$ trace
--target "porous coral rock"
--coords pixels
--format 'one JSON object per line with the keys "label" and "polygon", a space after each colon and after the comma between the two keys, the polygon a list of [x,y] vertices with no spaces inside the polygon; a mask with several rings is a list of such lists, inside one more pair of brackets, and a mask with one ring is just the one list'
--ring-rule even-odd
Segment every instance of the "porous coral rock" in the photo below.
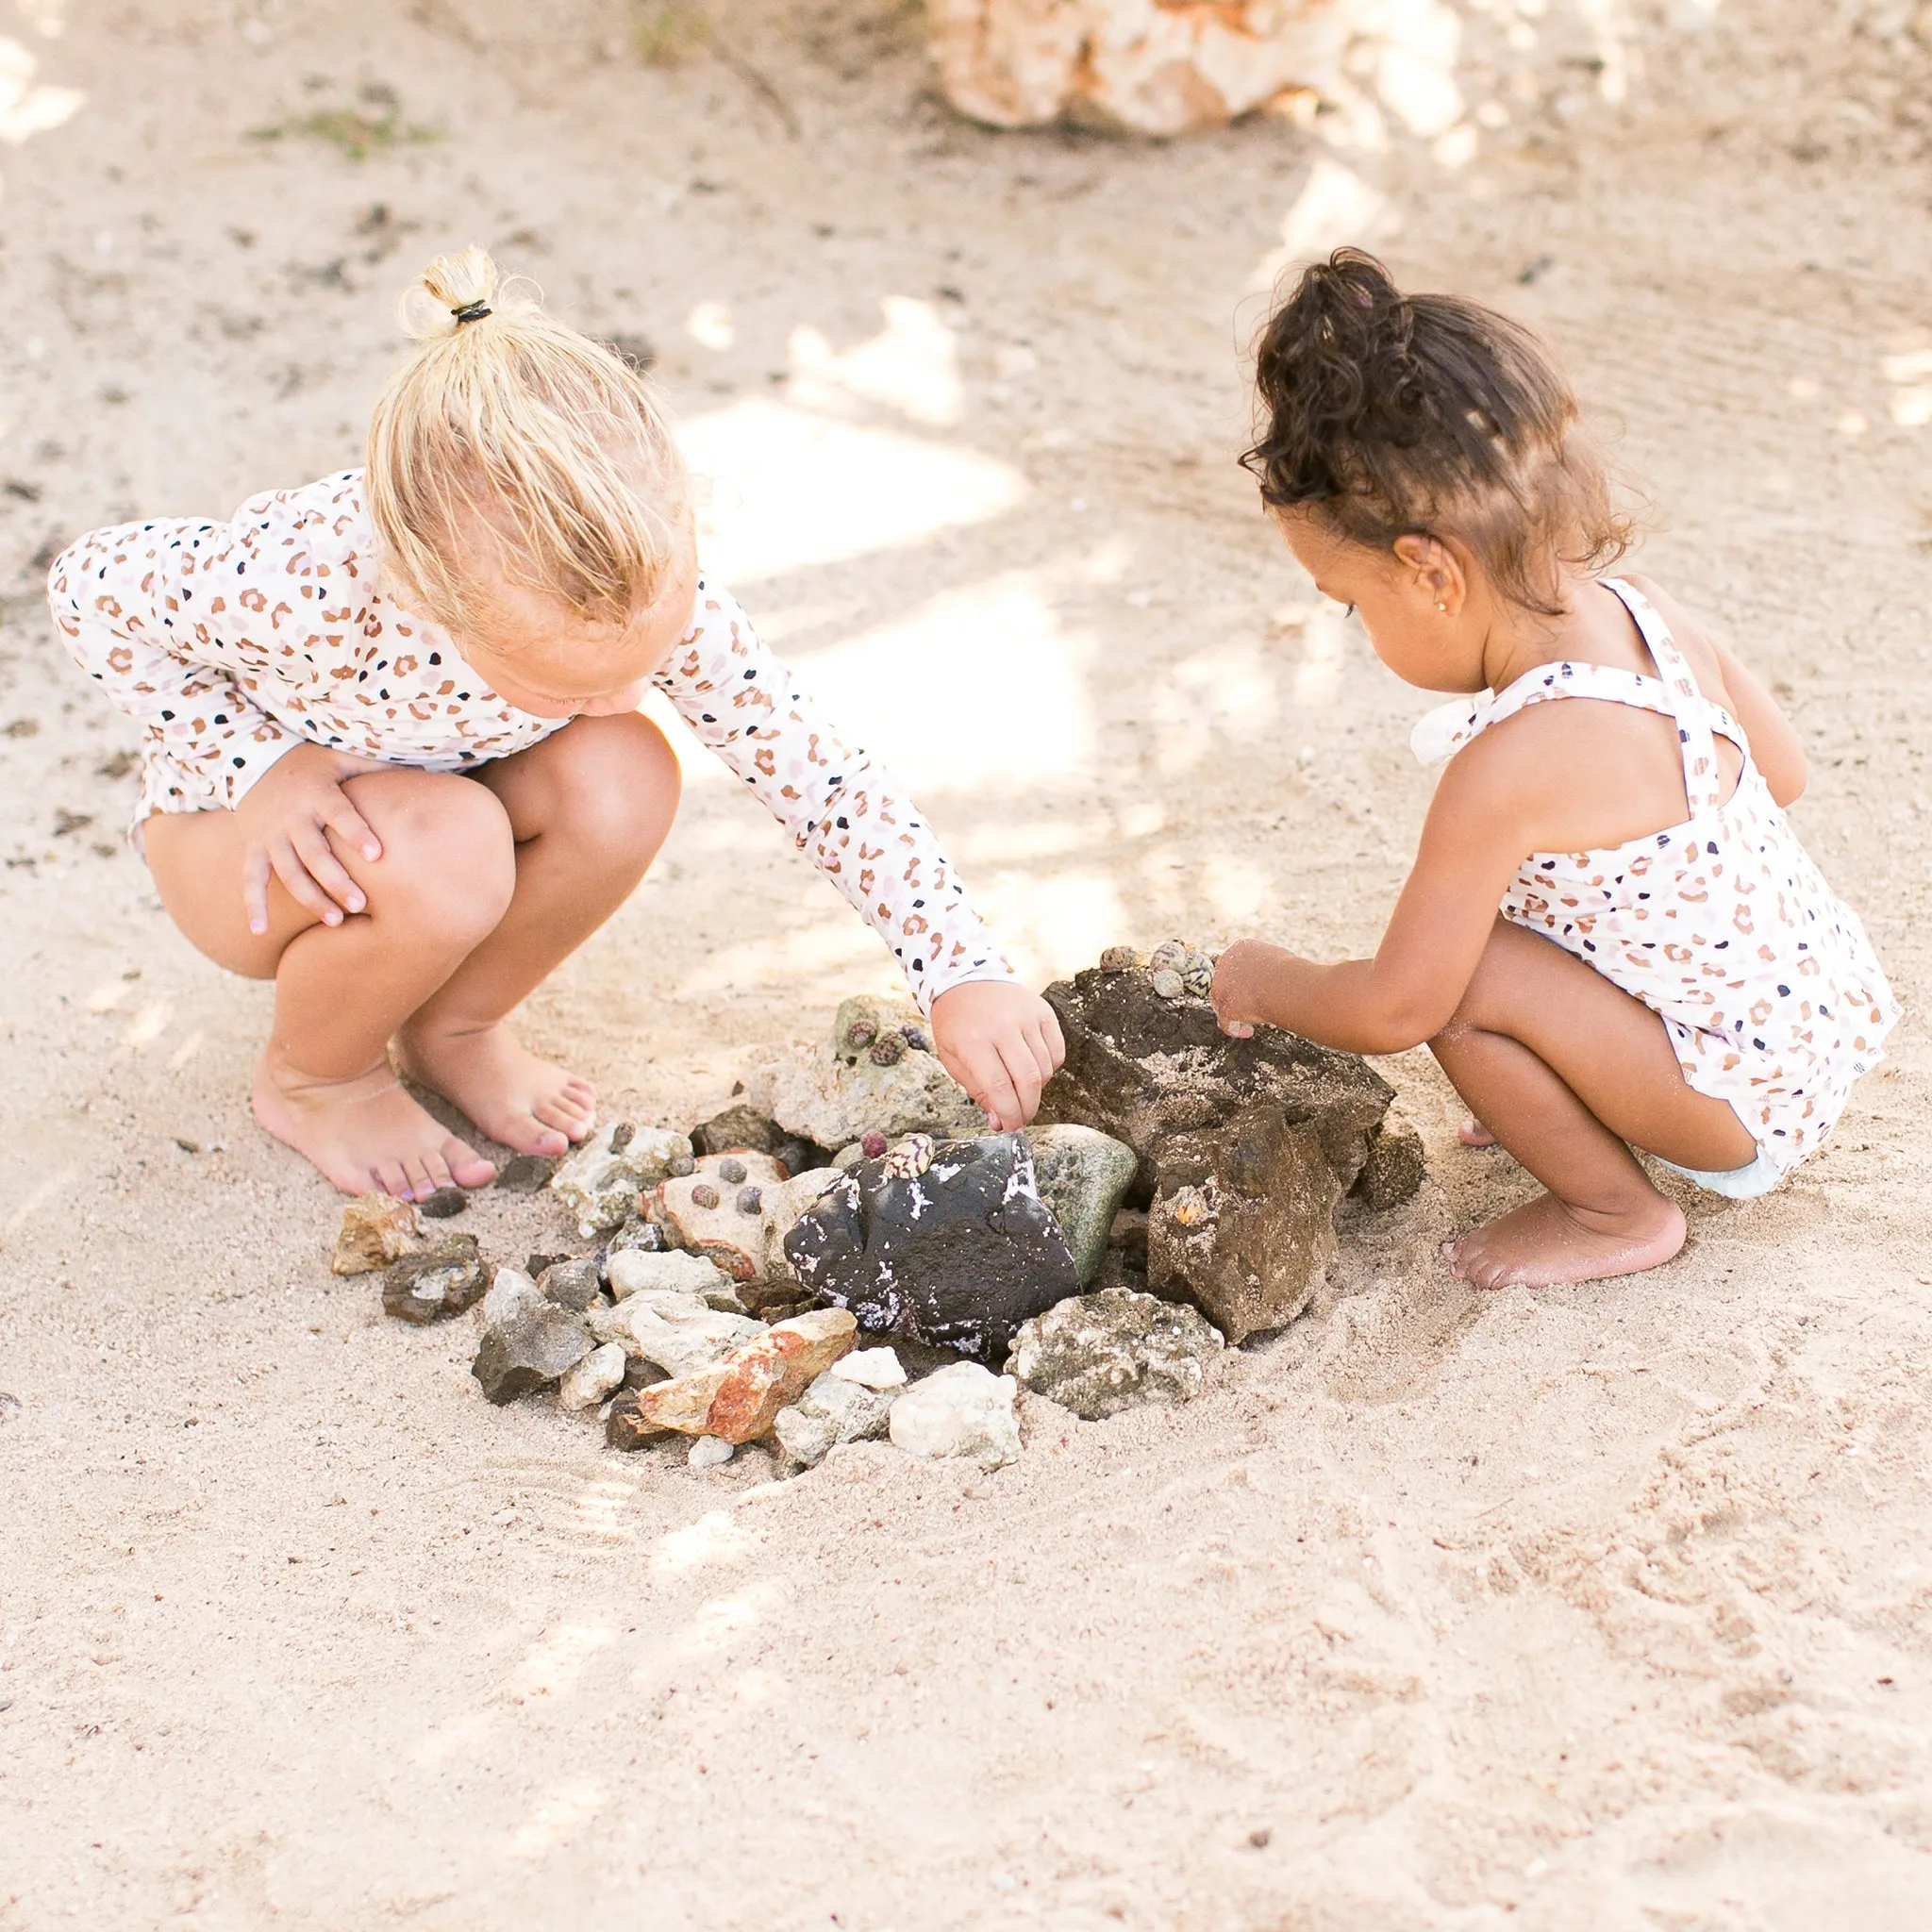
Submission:
{"label": "porous coral rock", "polygon": [[331,1273],[344,1277],[383,1268],[399,1259],[423,1232],[413,1205],[386,1194],[375,1193],[357,1196],[345,1205],[330,1259]]}
{"label": "porous coral rock", "polygon": [[[830,1041],[815,1050],[796,1049],[767,1061],[747,1075],[747,1101],[788,1131],[824,1147],[843,1149],[874,1131],[892,1138],[922,1130],[941,1136],[975,1133],[984,1128],[984,1115],[930,1050],[930,1039],[915,1011],[900,1003],[859,995],[841,1005]],[[874,1058],[874,1048],[887,1036],[898,1041],[887,1065]]]}
{"label": "porous coral rock", "polygon": [[[748,1151],[734,1155],[704,1157],[696,1161],[691,1175],[664,1178],[650,1194],[649,1216],[675,1245],[708,1258],[734,1280],[747,1282],[760,1279],[771,1268],[771,1247],[761,1208],[766,1189],[776,1194],[786,1182],[785,1169],[772,1157]],[[759,1189],[759,1206],[748,1213],[741,1208],[735,1196],[748,1180]]]}
{"label": "porous coral rock", "polygon": [[936,1345],[984,1361],[1001,1359],[1018,1324],[1078,1289],[1072,1253],[1037,1191],[1030,1149],[1017,1133],[941,1143],[924,1172],[901,1179],[890,1172],[891,1156],[862,1162],[838,1177],[786,1238],[785,1249],[802,1284],[819,1298],[851,1309],[869,1330]]}
{"label": "porous coral rock", "polygon": [[928,10],[930,43],[946,97],[965,115],[998,127],[1038,126],[1064,121],[1163,139],[1214,127],[1265,106],[1308,100],[1346,84],[1343,58],[1360,27],[1386,25],[1387,9],[1374,17],[1333,0],[935,0]]}
{"label": "porous coral rock", "polygon": [[1341,1190],[1313,1124],[1289,1126],[1277,1106],[1263,1103],[1240,1112],[1224,1125],[1172,1136],[1160,1147],[1158,1190],[1149,1219],[1148,1286],[1158,1294],[1191,1301],[1233,1344],[1291,1321],[1304,1309],[1337,1245],[1332,1215]]}
{"label": "porous coral rock", "polygon": [[575,1213],[580,1233],[588,1238],[618,1228],[635,1212],[640,1194],[658,1186],[679,1161],[692,1158],[689,1137],[664,1129],[641,1128],[621,1121],[594,1134],[558,1166],[550,1182],[551,1190]]}
{"label": "porous coral rock", "polygon": [[1071,1298],[1023,1325],[1016,1336],[1007,1370],[1024,1386],[1088,1420],[1099,1420],[1143,1402],[1179,1403],[1191,1400],[1204,1388],[1208,1363],[1224,1349],[1224,1337],[1193,1308],[1122,1289]]}
{"label": "porous coral rock", "polygon": [[907,1374],[894,1350],[889,1346],[877,1346],[854,1352],[842,1357],[826,1372],[830,1375],[855,1383],[875,1391],[891,1391],[906,1387]]}
{"label": "porous coral rock", "polygon": [[965,1457],[990,1470],[1016,1460],[1022,1449],[1015,1405],[1018,1385],[1010,1375],[996,1375],[975,1362],[958,1362],[941,1369],[907,1390],[892,1405],[888,1430],[894,1444],[909,1455],[924,1458]]}

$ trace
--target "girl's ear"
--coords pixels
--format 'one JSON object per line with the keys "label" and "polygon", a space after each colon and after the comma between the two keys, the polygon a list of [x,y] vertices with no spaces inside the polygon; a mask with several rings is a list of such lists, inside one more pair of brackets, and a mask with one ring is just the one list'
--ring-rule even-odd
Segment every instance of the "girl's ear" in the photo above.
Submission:
{"label": "girl's ear", "polygon": [[1469,577],[1461,558],[1453,547],[1433,536],[1410,534],[1397,538],[1392,547],[1404,575],[1415,594],[1446,617],[1459,613],[1469,600]]}

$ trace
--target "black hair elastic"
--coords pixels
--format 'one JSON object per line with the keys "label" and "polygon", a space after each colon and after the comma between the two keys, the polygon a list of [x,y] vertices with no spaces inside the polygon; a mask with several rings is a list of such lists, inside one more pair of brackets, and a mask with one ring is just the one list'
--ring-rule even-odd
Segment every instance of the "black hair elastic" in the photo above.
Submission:
{"label": "black hair elastic", "polygon": [[451,312],[458,325],[477,321],[491,315],[493,311],[484,301],[476,300],[453,308]]}

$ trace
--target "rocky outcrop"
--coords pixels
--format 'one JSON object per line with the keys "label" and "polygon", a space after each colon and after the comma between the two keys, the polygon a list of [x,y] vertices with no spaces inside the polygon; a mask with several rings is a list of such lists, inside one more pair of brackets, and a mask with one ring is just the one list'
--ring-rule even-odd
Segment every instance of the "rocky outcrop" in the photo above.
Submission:
{"label": "rocky outcrop", "polygon": [[1021,1326],[1007,1367],[1020,1384],[1089,1420],[1102,1419],[1141,1403],[1177,1404],[1191,1400],[1204,1388],[1208,1368],[1224,1349],[1224,1338],[1196,1309],[1121,1289],[1072,1298]]}
{"label": "rocky outcrop", "polygon": [[1224,1125],[1175,1135],[1163,1141],[1158,1163],[1158,1188],[1148,1222],[1148,1285],[1156,1293],[1192,1302],[1231,1343],[1286,1324],[1304,1309],[1337,1245],[1332,1213],[1341,1191],[1314,1124],[1288,1124],[1278,1106],[1263,1103],[1248,1108]]}
{"label": "rocky outcrop", "polygon": [[1367,1159],[1369,1141],[1393,1099],[1393,1090],[1357,1056],[1337,1052],[1274,1027],[1262,1027],[1249,1040],[1234,1040],[1220,1032],[1212,1007],[1204,997],[1163,997],[1147,967],[1093,968],[1047,988],[1045,997],[1059,1020],[1067,1049],[1066,1061],[1043,1092],[1039,1120],[1087,1124],[1128,1143],[1141,1159],[1136,1189],[1142,1203],[1152,1194],[1162,1146],[1172,1136],[1225,1122],[1250,1106],[1266,1103],[1290,1125],[1311,1124],[1341,1188],[1352,1186]]}
{"label": "rocky outcrop", "polygon": [[1247,112],[1340,81],[1350,35],[1349,13],[1340,0],[933,0],[929,11],[931,42],[942,87],[954,107],[974,119],[1000,127],[1038,126],[1060,121],[1163,138],[1218,126]]}

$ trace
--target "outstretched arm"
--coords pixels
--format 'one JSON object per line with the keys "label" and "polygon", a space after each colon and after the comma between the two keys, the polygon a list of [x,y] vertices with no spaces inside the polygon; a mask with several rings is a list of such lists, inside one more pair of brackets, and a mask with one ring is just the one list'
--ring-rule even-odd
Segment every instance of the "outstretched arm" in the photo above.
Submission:
{"label": "outstretched arm", "polygon": [[911,802],[862,748],[850,744],[796,685],[729,594],[706,581],[700,587],[692,627],[656,679],[691,730],[770,809],[792,840],[885,941],[898,960],[919,1007],[932,1018],[936,1047],[946,1066],[1002,1129],[1017,1127],[1033,1116],[1041,1086],[1064,1055],[1056,1020],[1041,999],[1019,986],[933,834]]}
{"label": "outstretched arm", "polygon": [[1463,750],[1444,772],[1424,825],[1413,866],[1374,958],[1322,965],[1263,941],[1241,941],[1221,955],[1211,995],[1224,1031],[1244,1039],[1257,1023],[1280,1026],[1328,1046],[1359,1053],[1387,1054],[1404,1051],[1434,1037],[1454,1015],[1490,940],[1499,901],[1524,855],[1538,844],[1532,828],[1508,802],[1517,790],[1499,768],[1523,749],[1499,728]]}

